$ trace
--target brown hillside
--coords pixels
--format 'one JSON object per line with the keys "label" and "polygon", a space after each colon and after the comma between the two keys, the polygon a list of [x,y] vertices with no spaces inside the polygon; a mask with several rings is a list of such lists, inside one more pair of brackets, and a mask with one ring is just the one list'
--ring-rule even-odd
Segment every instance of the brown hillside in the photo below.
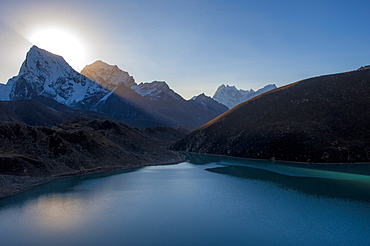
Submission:
{"label": "brown hillside", "polygon": [[154,139],[147,133],[120,123],[107,120],[92,119],[79,117],[72,121],[61,124],[58,128],[34,127],[23,124],[15,123],[0,123],[0,137],[1,141],[0,152],[0,174],[7,175],[30,176],[40,176],[44,177],[74,173],[83,173],[100,169],[107,170],[118,168],[164,163],[179,161],[180,157],[175,153],[164,148],[159,147],[156,139]]}
{"label": "brown hillside", "polygon": [[210,122],[204,125],[184,139],[176,143],[173,148],[177,150],[251,158],[274,159],[291,161],[328,163],[335,162],[370,162],[370,127],[368,123],[370,119],[370,70],[359,70],[351,72],[317,77],[304,80],[269,92],[241,104]]}

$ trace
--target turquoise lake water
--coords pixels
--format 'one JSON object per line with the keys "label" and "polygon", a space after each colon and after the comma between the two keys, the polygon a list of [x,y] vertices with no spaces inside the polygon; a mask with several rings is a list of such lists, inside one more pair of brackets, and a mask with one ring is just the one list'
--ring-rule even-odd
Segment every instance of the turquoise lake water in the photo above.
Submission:
{"label": "turquoise lake water", "polygon": [[10,198],[0,200],[0,246],[10,245],[370,245],[370,165],[300,165],[276,162],[246,160],[202,155],[189,155],[190,161],[174,165],[145,167],[112,174],[104,174],[58,180]]}

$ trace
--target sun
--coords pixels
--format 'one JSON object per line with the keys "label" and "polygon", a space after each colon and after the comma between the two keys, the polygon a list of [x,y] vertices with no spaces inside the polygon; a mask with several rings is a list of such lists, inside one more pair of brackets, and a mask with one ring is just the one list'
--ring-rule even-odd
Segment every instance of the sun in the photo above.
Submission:
{"label": "sun", "polygon": [[70,31],[59,28],[44,28],[46,29],[41,29],[31,34],[28,40],[33,44],[54,54],[62,56],[73,68],[78,69],[82,68],[86,59],[86,51],[85,47],[82,42],[77,35]]}

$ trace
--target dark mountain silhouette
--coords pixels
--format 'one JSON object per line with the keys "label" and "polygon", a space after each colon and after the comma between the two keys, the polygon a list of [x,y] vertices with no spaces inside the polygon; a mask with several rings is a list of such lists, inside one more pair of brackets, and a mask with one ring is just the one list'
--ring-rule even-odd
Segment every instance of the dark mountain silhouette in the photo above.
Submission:
{"label": "dark mountain silhouette", "polygon": [[47,126],[49,127],[56,126],[66,121],[72,120],[74,117],[81,116],[100,119],[108,119],[113,120],[114,118],[108,115],[92,111],[82,110],[78,110],[72,109],[64,105],[57,102],[53,99],[41,96],[39,96],[32,99],[19,100],[5,101],[0,101],[0,122],[8,122],[23,123],[32,126]]}
{"label": "dark mountain silhouette", "polygon": [[362,69],[355,71],[312,78],[300,81],[293,84],[270,91],[239,105],[206,124],[172,146],[176,150],[250,158],[271,159],[304,162],[333,163],[350,162],[370,162],[370,127],[368,123],[370,119],[370,69]]}
{"label": "dark mountain silhouette", "polygon": [[0,100],[0,122],[4,122],[2,121],[8,122],[12,122],[23,123],[22,119],[10,108],[8,107],[7,103],[1,102]]}
{"label": "dark mountain silhouette", "polygon": [[214,113],[214,118],[228,110],[227,106],[224,105],[216,101],[210,97],[205,95],[204,93],[194,97],[190,100],[189,101],[194,105],[204,110],[210,111]]}
{"label": "dark mountain silhouette", "polygon": [[163,126],[175,126],[178,124],[174,120],[159,113],[150,109],[150,102],[138,94],[132,89],[128,87],[123,83],[118,85],[114,92],[109,95],[105,100],[102,100],[96,105],[94,109],[99,112],[112,116],[112,117],[129,125],[141,128],[154,127],[162,125]]}
{"label": "dark mountain silhouette", "polygon": [[151,138],[159,146],[167,147],[172,144],[183,138],[188,134],[192,131],[191,130],[181,127],[174,128],[161,126],[156,126],[158,127],[141,129],[141,131]]}

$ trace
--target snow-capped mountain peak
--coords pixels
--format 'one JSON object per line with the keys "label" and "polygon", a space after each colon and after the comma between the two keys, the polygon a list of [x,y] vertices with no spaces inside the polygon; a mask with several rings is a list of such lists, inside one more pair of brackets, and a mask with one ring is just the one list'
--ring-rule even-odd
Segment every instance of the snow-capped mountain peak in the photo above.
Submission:
{"label": "snow-capped mountain peak", "polygon": [[276,85],[272,85],[272,84],[266,86],[261,89],[254,91],[253,89],[249,90],[246,90],[238,89],[234,86],[231,86],[222,84],[222,85],[218,87],[212,98],[216,101],[225,105],[230,109],[239,104],[267,91],[277,88]]}
{"label": "snow-capped mountain peak", "polygon": [[92,80],[109,89],[112,90],[117,87],[120,83],[124,83],[127,87],[131,87],[136,85],[134,78],[130,76],[128,72],[122,70],[116,65],[110,65],[100,60],[98,60],[93,63],[84,67],[80,73]]}
{"label": "snow-capped mountain peak", "polygon": [[45,50],[41,49],[34,45],[31,48],[27,54],[26,58],[21,67],[20,70],[19,74],[29,73],[27,72],[32,71],[51,69],[53,71],[64,70],[62,69],[68,68],[72,69],[67,63],[62,56],[59,56],[51,53]]}
{"label": "snow-capped mountain peak", "polygon": [[160,99],[164,99],[166,97],[171,97],[177,100],[184,100],[180,95],[175,92],[168,86],[166,82],[162,81],[152,81],[154,82],[146,83],[141,83],[138,85],[132,86],[132,89],[138,93],[140,95],[152,101],[156,101]]}
{"label": "snow-capped mountain peak", "polygon": [[169,87],[166,82],[156,81],[137,85],[132,77],[128,73],[121,70],[116,66],[109,65],[101,61],[97,61],[90,65],[86,66],[83,72],[94,80],[92,80],[77,72],[61,57],[34,46],[28,52],[18,75],[10,79],[6,85],[0,84],[0,100],[33,99],[48,103],[54,104],[53,100],[75,109],[89,110],[104,114],[103,118],[108,116],[136,127],[151,127],[159,125],[171,126],[188,125],[197,128],[227,110],[226,106],[220,104],[205,96],[192,101],[187,101]]}
{"label": "snow-capped mountain peak", "polygon": [[30,99],[40,95],[52,98],[61,103],[71,106],[76,106],[78,103],[81,107],[87,103],[92,103],[96,100],[91,100],[91,97],[99,97],[108,92],[92,80],[90,80],[73,69],[61,56],[55,55],[45,50],[41,49],[36,46],[32,46],[26,56],[26,58],[21,67],[19,74],[9,80],[6,86],[9,91],[8,99]]}

